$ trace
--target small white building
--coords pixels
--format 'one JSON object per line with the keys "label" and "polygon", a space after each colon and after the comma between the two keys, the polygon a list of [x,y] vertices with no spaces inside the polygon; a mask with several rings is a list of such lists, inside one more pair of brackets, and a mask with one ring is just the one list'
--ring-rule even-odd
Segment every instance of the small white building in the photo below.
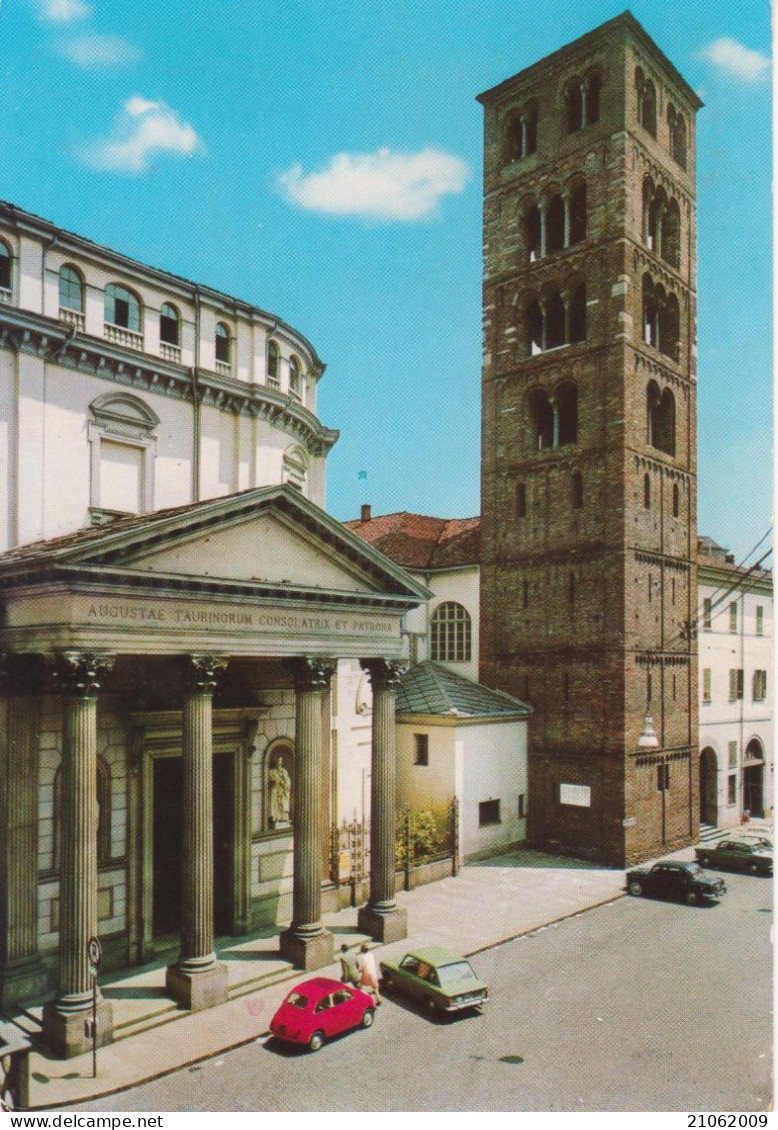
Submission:
{"label": "small white building", "polygon": [[700,821],[704,824],[728,827],[740,824],[747,816],[761,817],[770,815],[774,806],[773,649],[773,599],[772,576],[769,571],[735,565],[733,556],[709,538],[698,539],[698,623],[699,675]]}
{"label": "small white building", "polygon": [[[404,569],[431,592],[429,600],[407,613],[404,619],[405,650],[410,666],[399,687],[397,702],[397,806],[416,810],[439,810],[457,798],[459,855],[465,859],[493,854],[526,839],[527,785],[527,729],[532,707],[508,695],[478,684],[479,568],[479,519],[444,519],[404,512],[373,517],[369,506],[364,506],[359,520],[345,525]],[[369,688],[343,660],[339,666],[339,678],[350,687],[344,709],[369,712]],[[369,767],[369,737],[360,739],[360,720],[341,715],[351,734],[344,739],[355,752],[362,745],[360,762],[363,775]]]}

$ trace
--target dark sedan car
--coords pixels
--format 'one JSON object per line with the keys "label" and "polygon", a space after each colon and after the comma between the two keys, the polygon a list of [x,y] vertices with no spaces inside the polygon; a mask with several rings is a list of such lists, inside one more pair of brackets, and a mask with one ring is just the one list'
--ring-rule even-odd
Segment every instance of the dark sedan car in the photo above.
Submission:
{"label": "dark sedan car", "polygon": [[683,901],[689,904],[716,902],[726,891],[726,887],[722,879],[707,875],[696,862],[659,861],[650,868],[637,868],[627,872],[627,889],[632,896],[646,895]]}
{"label": "dark sedan car", "polygon": [[773,875],[773,853],[764,846],[767,841],[730,839],[714,844],[706,844],[694,850],[698,861],[702,866],[743,871],[753,874]]}

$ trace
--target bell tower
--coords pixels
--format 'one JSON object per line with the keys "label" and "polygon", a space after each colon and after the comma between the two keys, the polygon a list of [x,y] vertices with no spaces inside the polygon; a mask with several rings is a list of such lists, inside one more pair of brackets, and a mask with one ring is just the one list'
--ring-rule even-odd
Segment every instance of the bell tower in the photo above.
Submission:
{"label": "bell tower", "polygon": [[526,700],[535,710],[530,729],[529,832],[535,844],[620,865],[690,843],[698,833],[696,605],[695,115],[702,102],[634,18],[626,12],[479,96],[485,113],[482,446],[481,681]]}

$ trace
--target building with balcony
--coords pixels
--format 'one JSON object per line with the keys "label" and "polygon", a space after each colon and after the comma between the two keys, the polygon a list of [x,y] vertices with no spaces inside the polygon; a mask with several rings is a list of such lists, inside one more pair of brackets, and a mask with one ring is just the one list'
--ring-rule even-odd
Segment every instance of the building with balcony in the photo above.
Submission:
{"label": "building with balcony", "polygon": [[774,805],[774,711],[773,664],[774,634],[772,573],[761,568],[737,566],[732,555],[709,538],[699,538],[698,571],[699,608],[698,613],[699,680],[700,822],[721,827],[736,826],[750,818],[771,815]]}

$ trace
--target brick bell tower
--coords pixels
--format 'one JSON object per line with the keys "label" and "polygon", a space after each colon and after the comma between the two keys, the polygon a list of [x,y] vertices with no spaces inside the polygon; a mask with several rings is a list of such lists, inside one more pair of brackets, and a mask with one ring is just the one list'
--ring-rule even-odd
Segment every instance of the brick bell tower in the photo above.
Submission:
{"label": "brick bell tower", "polygon": [[699,824],[696,617],[695,115],[702,102],[629,12],[624,13],[478,97],[485,110],[481,630],[481,681],[523,698],[536,709],[530,728],[529,829],[532,843],[619,865],[675,848],[695,839]]}

